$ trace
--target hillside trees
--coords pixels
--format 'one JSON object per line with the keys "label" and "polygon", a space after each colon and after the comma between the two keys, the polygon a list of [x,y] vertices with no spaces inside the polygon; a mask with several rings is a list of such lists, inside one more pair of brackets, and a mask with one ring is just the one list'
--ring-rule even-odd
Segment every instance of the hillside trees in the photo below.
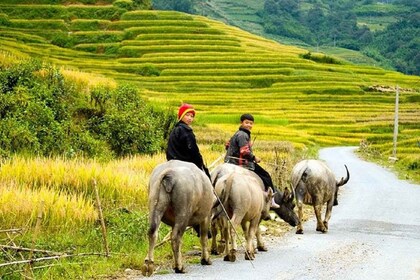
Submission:
{"label": "hillside trees", "polygon": [[312,45],[320,45],[329,44],[334,46],[338,46],[355,50],[359,50],[361,46],[359,39],[362,38],[362,42],[369,43],[371,39],[370,31],[366,28],[357,26],[357,16],[351,11],[353,3],[346,1],[339,2],[333,1],[326,1],[325,5],[315,4],[309,9],[303,9],[298,1],[280,0],[266,0],[263,13],[264,25],[266,32],[301,40]]}
{"label": "hillside trees", "polygon": [[86,94],[77,91],[75,85],[66,81],[58,69],[35,60],[29,60],[10,66],[0,66],[0,155],[6,156],[15,153],[47,155],[65,155],[69,156],[80,155],[91,157],[109,158],[115,156],[122,156],[139,153],[153,153],[161,150],[163,146],[163,141],[169,127],[173,121],[172,117],[154,108],[140,99],[137,89],[129,85],[121,85],[115,89],[97,88]]}
{"label": "hillside trees", "polygon": [[420,52],[419,54],[420,46],[420,11],[412,14],[408,17],[388,26],[384,31],[378,32],[370,46],[378,50],[380,54],[392,61],[396,69],[401,72],[408,74],[419,75],[420,73]]}
{"label": "hillside trees", "polygon": [[[262,15],[265,32],[287,37],[297,39],[307,44],[315,46],[329,46],[340,47],[363,52],[366,55],[380,61],[383,66],[391,66],[402,73],[420,75],[420,67],[418,55],[419,43],[419,34],[420,10],[419,6],[413,3],[416,1],[398,0],[387,3],[377,3],[373,1],[351,1],[345,0],[335,1],[325,0],[311,1],[265,0]],[[388,17],[397,18],[397,22],[388,24],[383,30],[370,30],[366,24],[359,24],[359,17]]]}
{"label": "hillside trees", "polygon": [[170,1],[164,0],[153,0],[153,8],[157,10],[171,10],[189,13],[193,13],[193,0],[174,0]]}

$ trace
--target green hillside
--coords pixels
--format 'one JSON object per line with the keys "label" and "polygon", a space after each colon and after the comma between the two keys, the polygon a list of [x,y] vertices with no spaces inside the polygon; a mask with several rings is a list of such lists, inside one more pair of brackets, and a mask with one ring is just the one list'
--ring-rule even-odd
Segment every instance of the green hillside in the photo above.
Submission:
{"label": "green hillside", "polygon": [[223,143],[236,127],[238,115],[243,112],[251,112],[256,115],[258,139],[265,141],[291,140],[298,147],[318,145],[358,145],[364,139],[374,146],[385,157],[391,155],[395,88],[400,86],[400,132],[399,139],[402,143],[399,153],[408,166],[417,166],[419,158],[413,151],[417,151],[420,134],[418,122],[420,115],[419,97],[420,77],[408,76],[374,67],[352,65],[320,54],[309,54],[306,50],[281,44],[204,17],[169,11],[127,10],[114,5],[14,5],[5,3],[0,5],[0,50],[20,56],[38,57],[66,67],[99,74],[119,82],[128,82],[138,86],[145,98],[162,105],[176,107],[181,101],[193,103],[198,108],[198,134],[203,143]]}
{"label": "green hillside", "polygon": [[[340,1],[318,0],[291,1],[286,0],[244,1],[214,0],[195,0],[191,12],[210,17],[267,38],[271,38],[279,42],[300,46],[340,57],[357,64],[375,64],[388,69],[394,69],[403,73],[418,75],[420,70],[418,55],[419,45],[417,39],[420,33],[419,24],[419,5],[414,1],[397,0],[385,1],[358,1],[344,0]],[[349,56],[347,50],[353,50],[353,54]],[[185,2],[189,0],[178,0]]]}

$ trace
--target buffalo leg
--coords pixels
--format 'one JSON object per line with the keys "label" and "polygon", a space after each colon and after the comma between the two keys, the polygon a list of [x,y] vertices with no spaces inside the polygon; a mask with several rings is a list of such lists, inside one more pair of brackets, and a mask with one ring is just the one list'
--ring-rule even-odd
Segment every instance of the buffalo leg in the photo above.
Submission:
{"label": "buffalo leg", "polygon": [[258,225],[260,218],[251,220],[247,230],[247,232],[245,232],[246,242],[246,248],[245,259],[248,260],[254,260],[255,258],[255,252],[253,246],[253,240],[255,236],[255,232]]}
{"label": "buffalo leg", "polygon": [[186,225],[177,225],[177,224],[173,227],[172,231],[171,242],[174,258],[174,269],[176,273],[185,273],[182,261],[181,245],[182,241],[182,237],[184,232],[186,228]]}
{"label": "buffalo leg", "polygon": [[[230,251],[232,246],[231,243],[230,229],[231,225],[228,223],[223,223],[224,225],[222,228],[222,237],[225,241],[225,245],[224,254],[225,254],[224,261],[232,261],[230,257]],[[224,219],[226,219],[225,217]]]}
{"label": "buffalo leg", "polygon": [[200,240],[202,252],[201,259],[201,264],[204,265],[211,265],[211,263],[208,250],[207,251],[208,240],[208,236],[207,234],[209,226],[209,219],[206,219],[205,221],[200,224],[200,234],[201,232]]}
{"label": "buffalo leg", "polygon": [[268,250],[264,243],[262,239],[261,232],[259,226],[258,226],[256,231],[257,247],[258,251],[264,251],[264,252],[268,251]]}
{"label": "buffalo leg", "polygon": [[232,249],[228,250],[227,249],[227,254],[224,259],[226,261],[236,262],[237,243],[236,236],[236,229],[238,226],[240,221],[241,220],[236,217],[238,216],[233,215],[231,221],[229,229],[229,238],[231,241],[230,248]]}
{"label": "buffalo leg", "polygon": [[317,225],[316,230],[325,233],[327,230],[324,225],[322,221],[321,213],[322,209],[322,204],[316,204],[315,206],[314,204],[314,209],[317,221]]}
{"label": "buffalo leg", "polygon": [[326,229],[327,232],[328,229],[328,224],[330,217],[331,219],[332,208],[334,204],[334,202],[329,201],[327,205],[325,216],[324,222],[323,223]]}
{"label": "buffalo leg", "polygon": [[[218,218],[214,220],[213,220],[211,224],[212,241],[211,242],[211,254],[213,255],[217,255],[219,254],[217,246],[217,240],[218,226],[219,218]],[[222,236],[222,233],[221,234]]]}
{"label": "buffalo leg", "polygon": [[297,227],[296,234],[303,234],[303,228],[302,224],[303,216],[303,202],[299,200],[297,201],[298,213],[298,222]]}
{"label": "buffalo leg", "polygon": [[150,224],[148,232],[148,236],[149,244],[148,253],[145,259],[144,264],[141,269],[144,276],[150,276],[153,274],[154,270],[154,248],[156,243],[158,230],[159,228],[162,215],[156,215],[156,213],[152,213],[149,218],[149,224]]}

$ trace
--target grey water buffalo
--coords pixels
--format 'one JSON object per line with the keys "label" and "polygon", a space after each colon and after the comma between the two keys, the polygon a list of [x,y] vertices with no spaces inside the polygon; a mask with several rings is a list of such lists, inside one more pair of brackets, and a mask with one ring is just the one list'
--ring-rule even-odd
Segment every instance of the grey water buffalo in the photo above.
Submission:
{"label": "grey water buffalo", "polygon": [[176,273],[185,273],[182,261],[181,248],[181,240],[187,226],[199,226],[199,231],[201,247],[201,264],[206,265],[211,265],[207,248],[208,238],[207,234],[211,218],[211,211],[212,207],[216,201],[212,184],[204,172],[198,169],[194,164],[177,160],[172,160],[156,166],[151,175],[148,188],[149,218],[149,228],[148,232],[149,244],[149,250],[142,269],[143,275],[148,276],[152,275],[154,271],[154,249],[157,237],[159,226],[161,221],[172,227],[171,242],[174,260],[174,269]]}
{"label": "grey water buffalo", "polygon": [[[348,182],[350,175],[347,167],[345,164],[346,174],[347,172],[346,179],[342,177],[340,181],[336,180],[335,176],[328,166],[323,161],[317,160],[304,160],[297,163],[292,170],[291,175],[291,181],[295,194],[298,207],[298,212],[299,222],[297,226],[296,234],[303,234],[302,219],[303,214],[302,210],[303,204],[313,205],[317,221],[317,225],[316,230],[325,233],[328,231],[328,223],[331,216],[332,207],[337,200],[338,188]],[[321,214],[322,208],[325,203],[327,204],[324,221],[322,221]]]}
{"label": "grey water buffalo", "polygon": [[245,259],[250,260],[256,259],[253,246],[253,238],[257,236],[257,246],[266,250],[259,233],[259,225],[262,219],[269,219],[269,211],[273,194],[270,188],[266,193],[263,189],[262,181],[254,176],[249,174],[231,173],[219,178],[215,186],[215,190],[230,220],[228,221],[226,215],[221,215],[223,223],[222,235],[225,241],[225,261],[235,261],[237,248],[236,235],[236,228],[241,224],[246,240],[246,248]]}
{"label": "grey water buffalo", "polygon": [[[294,210],[295,205],[294,200],[293,192],[287,188],[285,188],[284,192],[280,190],[273,186],[274,195],[274,199],[277,204],[280,205],[280,208],[271,208],[279,217],[289,224],[294,227],[298,224],[298,218]],[[260,179],[257,174],[251,171],[237,165],[229,163],[224,163],[217,166],[211,173],[211,179],[214,186],[218,179],[227,174],[231,173],[250,174],[251,176],[255,176],[259,181]]]}

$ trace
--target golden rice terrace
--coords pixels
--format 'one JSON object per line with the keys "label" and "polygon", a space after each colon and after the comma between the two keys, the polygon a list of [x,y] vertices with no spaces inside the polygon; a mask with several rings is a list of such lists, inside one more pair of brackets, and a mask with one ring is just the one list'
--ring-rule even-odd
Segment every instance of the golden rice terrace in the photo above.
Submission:
{"label": "golden rice terrace", "polygon": [[[359,145],[360,141],[366,140],[386,156],[391,155],[392,147],[394,108],[396,87],[400,88],[399,135],[399,156],[405,160],[408,168],[420,165],[420,76],[409,76],[379,68],[354,65],[318,54],[310,54],[304,49],[283,45],[206,18],[177,12],[140,10],[130,11],[111,5],[58,5],[0,4],[0,50],[20,56],[38,57],[66,67],[99,74],[119,82],[128,82],[137,85],[146,99],[174,109],[182,101],[194,104],[199,113],[197,117],[199,141],[207,143],[222,143],[237,128],[238,116],[244,112],[252,112],[256,117],[257,126],[254,133],[262,141],[290,141],[299,146],[316,144],[322,146],[341,145]],[[38,1],[4,1],[25,3]]]}

